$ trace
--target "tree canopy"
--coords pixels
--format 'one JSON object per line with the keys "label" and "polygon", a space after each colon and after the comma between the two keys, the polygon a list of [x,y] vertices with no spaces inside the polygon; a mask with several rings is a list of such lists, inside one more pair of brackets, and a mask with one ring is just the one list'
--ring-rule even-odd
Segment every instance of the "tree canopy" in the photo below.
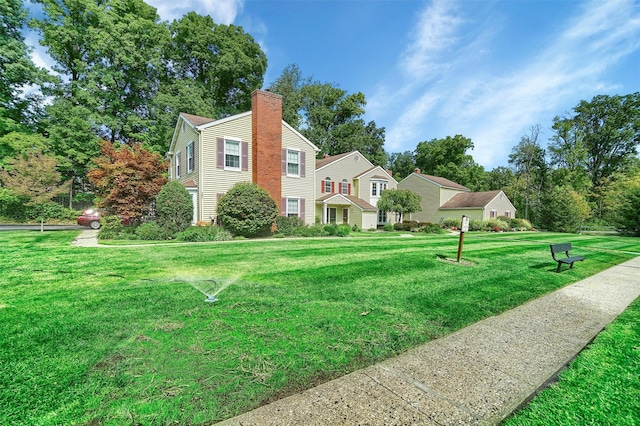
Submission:
{"label": "tree canopy", "polygon": [[366,122],[362,117],[365,112],[366,101],[363,93],[359,92],[351,94],[331,83],[324,83],[303,77],[299,68],[295,65],[290,65],[285,69],[280,77],[271,85],[270,90],[283,96],[283,119],[299,131],[319,148],[318,158],[325,154],[332,155],[358,150],[374,164],[384,166],[387,162],[387,155],[384,149],[385,129],[377,126],[374,121]]}
{"label": "tree canopy", "polygon": [[110,213],[130,218],[134,221],[140,219],[149,212],[151,204],[167,180],[164,175],[167,169],[167,163],[163,161],[159,154],[148,151],[139,142],[131,145],[115,145],[108,141],[101,141],[101,157],[94,159],[96,167],[88,173],[88,177],[95,187],[98,198],[97,205],[106,208]]}
{"label": "tree canopy", "polygon": [[382,192],[381,196],[377,203],[377,208],[383,211],[396,213],[397,222],[402,222],[403,216],[405,214],[415,213],[421,211],[421,197],[410,190],[393,189],[389,189]]}

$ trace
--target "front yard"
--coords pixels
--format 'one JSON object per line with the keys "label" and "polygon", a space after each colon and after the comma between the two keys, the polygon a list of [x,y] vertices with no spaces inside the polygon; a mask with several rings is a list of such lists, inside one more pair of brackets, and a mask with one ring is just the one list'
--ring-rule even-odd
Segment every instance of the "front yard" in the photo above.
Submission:
{"label": "front yard", "polygon": [[[466,267],[442,260],[456,257],[457,237],[417,235],[407,239],[386,235],[348,238],[288,239],[134,247],[76,248],[68,245],[78,232],[2,232],[0,240],[0,424],[199,424],[220,420],[383,359],[554,290],[626,260],[640,252],[640,239],[535,233],[495,234],[467,234],[463,256]],[[585,255],[587,260],[557,275],[548,244],[571,241],[576,255]],[[205,303],[206,295],[220,290],[217,303]]]}

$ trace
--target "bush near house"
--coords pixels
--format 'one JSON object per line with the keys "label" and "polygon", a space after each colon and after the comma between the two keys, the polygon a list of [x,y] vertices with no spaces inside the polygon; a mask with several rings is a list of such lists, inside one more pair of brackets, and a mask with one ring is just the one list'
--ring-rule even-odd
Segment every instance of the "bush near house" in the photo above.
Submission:
{"label": "bush near house", "polygon": [[217,210],[217,214],[223,227],[235,235],[249,237],[267,235],[271,233],[271,228],[274,224],[278,213],[277,203],[273,199],[268,192],[254,183],[246,182],[242,182],[233,186],[225,195],[220,198],[219,204]]}
{"label": "bush near house", "polygon": [[304,222],[301,218],[297,217],[292,217],[278,216],[276,219],[276,232],[284,236],[289,236],[296,235],[296,231],[300,228],[305,226]]}
{"label": "bush near house", "polygon": [[166,236],[172,236],[177,233],[185,230],[190,227],[193,217],[193,202],[191,196],[181,183],[175,181],[171,181],[164,185],[156,197],[156,215],[158,224]]}

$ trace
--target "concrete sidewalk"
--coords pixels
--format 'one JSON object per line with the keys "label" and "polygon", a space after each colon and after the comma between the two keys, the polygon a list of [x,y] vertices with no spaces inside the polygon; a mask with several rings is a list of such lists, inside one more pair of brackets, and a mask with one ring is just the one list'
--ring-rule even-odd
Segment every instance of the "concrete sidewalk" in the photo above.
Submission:
{"label": "concrete sidewalk", "polygon": [[496,425],[531,396],[580,352],[592,339],[640,294],[640,261],[639,257],[499,315],[484,320],[443,338],[428,343],[404,354],[220,423],[227,425]]}

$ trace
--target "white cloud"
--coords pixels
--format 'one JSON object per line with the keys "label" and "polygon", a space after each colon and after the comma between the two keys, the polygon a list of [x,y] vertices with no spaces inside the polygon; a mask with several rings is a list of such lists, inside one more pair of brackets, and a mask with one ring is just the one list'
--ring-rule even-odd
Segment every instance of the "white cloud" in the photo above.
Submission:
{"label": "white cloud", "polygon": [[510,47],[509,51],[497,52],[510,57],[506,64],[513,64],[512,68],[501,68],[487,62],[483,54],[498,48],[492,41],[500,29],[472,29],[484,16],[475,21],[460,16],[454,2],[435,1],[422,12],[413,31],[416,37],[399,58],[395,80],[382,83],[371,100],[376,121],[383,122],[378,115],[398,117],[387,128],[387,150],[392,151],[413,150],[419,141],[461,133],[475,141],[474,160],[488,168],[505,163],[511,148],[531,125],[541,123],[545,129],[555,115],[561,114],[579,102],[605,90],[611,90],[614,84],[604,80],[608,69],[618,61],[640,48],[640,13],[634,0],[605,1],[595,0],[582,4],[575,15],[558,24],[556,34],[533,34],[541,39],[543,47],[536,51],[518,51],[517,46]]}
{"label": "white cloud", "polygon": [[161,19],[169,21],[180,18],[190,11],[194,11],[202,15],[210,15],[216,24],[229,24],[233,23],[238,15],[242,10],[244,4],[244,0],[193,0],[177,1],[155,0],[148,0],[147,3],[155,7]]}

